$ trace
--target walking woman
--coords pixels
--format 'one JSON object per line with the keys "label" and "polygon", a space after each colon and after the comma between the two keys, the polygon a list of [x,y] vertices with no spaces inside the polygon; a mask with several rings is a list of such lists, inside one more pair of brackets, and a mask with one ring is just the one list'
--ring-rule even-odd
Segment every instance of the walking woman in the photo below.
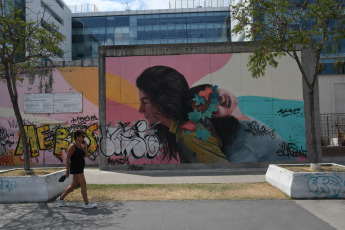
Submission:
{"label": "walking woman", "polygon": [[61,196],[56,199],[60,207],[64,207],[67,206],[64,200],[65,197],[71,192],[80,184],[81,191],[85,204],[84,208],[95,208],[97,205],[93,203],[89,203],[88,199],[87,194],[86,182],[84,174],[85,160],[84,158],[88,156],[87,144],[84,140],[85,136],[85,131],[81,130],[76,130],[73,135],[74,139],[74,143],[71,144],[67,150],[66,165],[66,178],[68,178],[70,174],[73,174],[72,182],[70,186],[68,186]]}

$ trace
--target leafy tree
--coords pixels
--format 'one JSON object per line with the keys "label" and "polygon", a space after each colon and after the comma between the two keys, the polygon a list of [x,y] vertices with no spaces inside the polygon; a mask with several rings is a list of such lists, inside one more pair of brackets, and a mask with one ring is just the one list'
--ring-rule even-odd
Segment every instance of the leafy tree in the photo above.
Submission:
{"label": "leafy tree", "polygon": [[[289,55],[295,60],[301,73],[304,82],[308,89],[308,96],[306,105],[310,114],[305,115],[310,117],[311,153],[309,153],[311,165],[314,169],[319,164],[317,142],[316,129],[314,95],[317,89],[317,85],[320,56],[332,53],[336,53],[341,47],[341,42],[345,37],[345,0],[309,0],[305,1],[299,0],[243,0],[238,3],[231,6],[233,18],[237,20],[238,24],[234,26],[233,33],[241,33],[245,32],[246,36],[254,50],[247,65],[254,79],[264,75],[267,64],[276,68],[278,64],[277,59],[283,55]],[[309,61],[310,66],[312,66],[311,70],[307,67],[302,65],[302,60],[297,51],[302,48],[306,48],[314,56]]]}
{"label": "leafy tree", "polygon": [[28,144],[21,113],[18,104],[18,100],[17,83],[23,81],[26,73],[34,71],[36,66],[43,60],[49,60],[50,58],[62,53],[58,45],[66,38],[59,33],[56,25],[47,22],[43,20],[44,12],[37,14],[37,21],[32,21],[26,20],[24,11],[25,7],[16,1],[8,0],[0,1],[0,8],[1,12],[0,19],[0,80],[6,83],[20,132],[24,155],[24,169],[28,174],[30,171],[30,160]]}

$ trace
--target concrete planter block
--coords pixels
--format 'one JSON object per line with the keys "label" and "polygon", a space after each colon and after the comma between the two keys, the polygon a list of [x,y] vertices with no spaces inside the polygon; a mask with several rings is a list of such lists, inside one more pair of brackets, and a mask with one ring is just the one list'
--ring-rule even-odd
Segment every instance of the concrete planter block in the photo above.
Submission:
{"label": "concrete planter block", "polygon": [[[345,172],[293,172],[289,170],[282,168],[283,164],[272,165],[271,163],[268,168],[266,175],[266,182],[279,189],[289,196],[294,199],[341,199],[345,198]],[[345,166],[336,164],[320,164],[323,165],[332,165],[340,167],[345,168]],[[310,166],[306,164],[307,165],[297,165],[300,166]],[[288,166],[293,166],[293,164],[288,164]]]}
{"label": "concrete planter block", "polygon": [[13,203],[36,202],[46,202],[56,197],[62,193],[72,181],[72,175],[63,182],[58,182],[59,178],[63,175],[65,175],[66,170],[62,170],[53,173],[41,176],[35,176],[37,175],[28,176],[1,177],[0,173],[0,203]]}

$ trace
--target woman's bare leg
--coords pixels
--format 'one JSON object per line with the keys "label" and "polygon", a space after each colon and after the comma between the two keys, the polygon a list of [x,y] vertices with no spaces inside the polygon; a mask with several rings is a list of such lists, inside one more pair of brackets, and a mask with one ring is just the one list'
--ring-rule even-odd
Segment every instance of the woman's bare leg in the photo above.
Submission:
{"label": "woman's bare leg", "polygon": [[81,193],[83,197],[85,204],[88,204],[89,202],[87,194],[87,190],[85,177],[83,173],[81,174],[75,174],[75,175],[77,180],[80,185],[81,191]]}
{"label": "woman's bare leg", "polygon": [[68,186],[60,197],[62,199],[63,199],[78,186],[79,183],[77,178],[76,175],[79,175],[77,174],[75,175],[73,175],[72,181],[71,185]]}

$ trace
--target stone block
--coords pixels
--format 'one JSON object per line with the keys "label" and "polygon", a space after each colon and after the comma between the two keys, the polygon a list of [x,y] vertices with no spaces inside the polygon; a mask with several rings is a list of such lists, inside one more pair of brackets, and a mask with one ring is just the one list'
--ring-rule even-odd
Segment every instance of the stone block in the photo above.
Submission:
{"label": "stone block", "polygon": [[72,181],[72,175],[63,182],[58,182],[60,177],[65,174],[66,170],[61,170],[59,171],[45,175],[11,176],[13,177],[1,177],[0,173],[0,203],[14,203],[37,202],[46,202],[55,198],[63,192]]}
{"label": "stone block", "polygon": [[[294,199],[341,199],[345,198],[345,172],[293,172],[282,167],[283,164],[278,165],[271,164],[268,168],[266,175],[266,182],[279,189],[289,196]],[[320,164],[323,165],[332,165],[345,168],[345,166],[336,164]],[[293,166],[295,164],[289,164],[289,166]]]}

